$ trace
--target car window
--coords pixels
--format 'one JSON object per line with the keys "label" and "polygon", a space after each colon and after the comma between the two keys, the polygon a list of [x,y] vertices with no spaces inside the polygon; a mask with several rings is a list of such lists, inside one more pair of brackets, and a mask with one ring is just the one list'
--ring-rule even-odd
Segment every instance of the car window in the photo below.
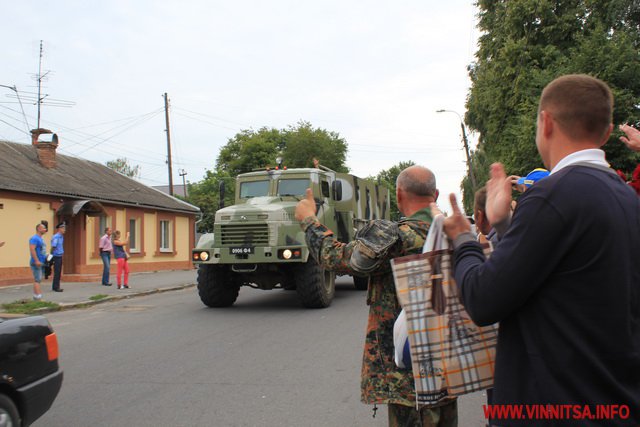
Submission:
{"label": "car window", "polygon": [[240,198],[248,198],[268,195],[269,187],[269,183],[268,179],[263,181],[258,181],[244,182],[240,184]]}
{"label": "car window", "polygon": [[282,179],[278,181],[278,187],[277,196],[304,196],[306,189],[310,187],[310,182],[308,178],[304,178],[302,179]]}

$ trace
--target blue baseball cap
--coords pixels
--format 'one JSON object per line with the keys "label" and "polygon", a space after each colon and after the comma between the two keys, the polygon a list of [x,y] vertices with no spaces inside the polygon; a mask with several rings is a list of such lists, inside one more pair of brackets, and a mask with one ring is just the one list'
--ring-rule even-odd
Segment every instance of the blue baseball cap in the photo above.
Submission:
{"label": "blue baseball cap", "polygon": [[550,172],[545,169],[541,168],[537,168],[532,171],[525,177],[518,178],[517,184],[524,184],[527,188],[532,186],[536,182],[540,180],[549,176]]}

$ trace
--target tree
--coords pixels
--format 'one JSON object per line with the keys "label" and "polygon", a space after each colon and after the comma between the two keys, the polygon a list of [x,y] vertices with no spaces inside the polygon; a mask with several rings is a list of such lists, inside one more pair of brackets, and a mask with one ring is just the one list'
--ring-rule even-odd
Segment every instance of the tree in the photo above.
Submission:
{"label": "tree", "polygon": [[313,127],[309,122],[300,122],[296,125],[282,130],[265,127],[256,130],[242,130],[234,136],[220,149],[215,168],[207,171],[204,179],[197,183],[189,184],[187,201],[201,209],[203,217],[198,226],[199,232],[212,231],[216,212],[219,207],[219,182],[225,182],[225,206],[233,204],[235,192],[235,178],[240,174],[267,167],[276,168],[276,157],[282,155],[286,167],[313,167],[313,157],[319,158],[323,165],[340,172],[349,172],[345,165],[347,148],[347,142],[336,133]]}
{"label": "tree", "polygon": [[289,167],[312,167],[314,157],[319,158],[322,164],[337,171],[344,172],[349,171],[345,165],[347,148],[347,142],[335,132],[330,132],[320,128],[313,128],[310,123],[301,121],[295,126],[280,130],[273,128],[263,127],[257,131],[249,130],[243,130],[230,139],[221,149],[216,164],[216,172],[224,172],[234,177],[239,174],[251,171],[255,169],[276,166],[276,158],[281,154],[285,165]]}
{"label": "tree", "polygon": [[313,158],[317,158],[321,164],[338,172],[349,172],[345,164],[348,145],[344,139],[340,137],[338,133],[318,128],[314,129],[310,123],[306,122],[299,122],[296,127],[290,126],[284,133],[284,145],[282,149],[285,164],[291,167],[312,167],[313,163]]}
{"label": "tree", "polygon": [[215,219],[215,212],[219,209],[220,203],[220,183],[224,181],[225,191],[224,205],[228,206],[234,203],[235,185],[235,179],[227,174],[209,171],[207,171],[204,179],[197,183],[188,183],[188,195],[186,201],[200,208],[202,212],[202,217],[200,222],[198,222],[198,232],[212,232]]}
{"label": "tree", "polygon": [[272,128],[263,127],[257,131],[249,130],[244,130],[238,133],[228,141],[226,145],[221,148],[216,163],[216,172],[223,173],[234,177],[239,174],[249,172],[255,169],[269,167],[275,167],[276,158],[279,152],[285,146],[283,132],[279,130]]}
{"label": "tree", "polygon": [[400,219],[401,215],[397,205],[397,201],[395,196],[396,192],[396,180],[401,171],[416,164],[410,160],[408,161],[402,161],[388,169],[380,172],[374,177],[368,177],[371,179],[386,187],[389,191],[390,199],[390,219],[396,221]]}
{"label": "tree", "polygon": [[[480,134],[478,148],[473,154],[474,169],[498,161],[504,163],[508,173],[522,175],[543,164],[534,145],[538,100],[544,86],[558,76],[571,73],[586,73],[605,80],[612,89],[615,99],[614,123],[637,122],[640,118],[640,66],[640,3],[632,0],[478,0],[479,26],[484,33],[480,38],[476,61],[468,67],[472,83],[467,102],[466,123]],[[631,171],[639,159],[617,141],[615,133],[604,148],[613,167]],[[473,202],[473,196],[463,181],[465,211]],[[476,170],[479,185],[486,180],[487,172]]]}
{"label": "tree", "polygon": [[136,178],[139,176],[141,168],[139,165],[131,166],[127,158],[117,158],[117,159],[106,162],[106,166],[128,177],[132,178]]}

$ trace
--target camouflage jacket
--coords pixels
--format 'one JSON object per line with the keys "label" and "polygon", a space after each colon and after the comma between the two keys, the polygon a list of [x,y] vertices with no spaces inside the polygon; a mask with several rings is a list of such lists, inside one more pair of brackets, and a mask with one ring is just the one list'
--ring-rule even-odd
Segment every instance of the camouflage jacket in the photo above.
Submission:
{"label": "camouflage jacket", "polygon": [[[432,218],[428,209],[422,209],[410,217],[404,219],[399,222],[399,238],[387,253],[385,260],[376,271],[369,276],[367,303],[370,307],[369,312],[363,359],[361,379],[361,400],[365,403],[371,404],[375,403],[382,404],[394,403],[409,406],[415,406],[415,388],[411,369],[401,369],[396,366],[394,360],[393,326],[401,307],[397,299],[391,266],[389,260],[393,258],[410,254],[421,253]],[[306,236],[306,242],[310,252],[319,264],[326,269],[333,270],[340,274],[353,274],[349,263],[356,243],[343,244],[335,239],[333,232],[318,222],[317,218],[313,216],[305,219],[301,224]]]}

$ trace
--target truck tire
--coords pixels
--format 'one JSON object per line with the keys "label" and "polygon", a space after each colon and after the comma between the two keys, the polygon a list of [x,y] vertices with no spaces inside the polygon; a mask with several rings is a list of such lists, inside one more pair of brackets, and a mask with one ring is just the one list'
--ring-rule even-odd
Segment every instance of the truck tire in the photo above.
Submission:
{"label": "truck tire", "polygon": [[296,290],[301,301],[304,306],[310,308],[327,308],[331,303],[335,293],[335,273],[321,268],[311,257],[306,263],[299,266],[295,272]]}
{"label": "truck tire", "polygon": [[353,275],[354,285],[357,290],[367,290],[368,288],[368,277],[354,276]]}
{"label": "truck tire", "polygon": [[209,265],[199,265],[197,279],[199,296],[202,302],[209,307],[227,307],[232,305],[236,300],[238,296],[240,285],[234,278],[231,272],[225,266]]}
{"label": "truck tire", "polygon": [[4,426],[8,426],[19,427],[21,424],[21,422],[17,408],[11,398],[4,394],[0,393],[0,425]]}

